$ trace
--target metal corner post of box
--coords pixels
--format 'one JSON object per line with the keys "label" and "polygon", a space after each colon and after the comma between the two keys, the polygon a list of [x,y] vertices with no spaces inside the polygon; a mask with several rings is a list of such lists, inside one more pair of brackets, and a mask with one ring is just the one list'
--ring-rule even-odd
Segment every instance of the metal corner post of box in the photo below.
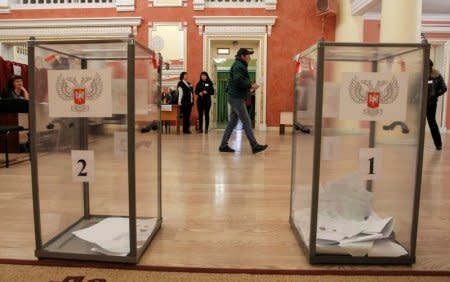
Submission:
{"label": "metal corner post of box", "polygon": [[[30,95],[30,136],[33,209],[36,248],[35,255],[39,258],[51,258],[131,263],[137,263],[159,230],[162,222],[161,203],[161,136],[159,95],[161,79],[159,55],[138,42],[132,36],[103,39],[37,40],[31,37],[28,43],[29,83]],[[101,227],[95,231],[102,233],[104,238],[93,238],[82,232]],[[140,130],[148,124],[152,125],[150,131]],[[108,233],[115,234],[116,238],[106,238]],[[76,162],[78,154],[84,158]]]}
{"label": "metal corner post of box", "polygon": [[290,226],[312,264],[328,263],[333,264],[411,264],[415,262],[423,156],[430,46],[426,41],[419,43],[356,43],[326,42],[322,40],[295,56],[297,67],[294,85],[294,125],[298,124],[311,131],[293,129],[291,183]]}

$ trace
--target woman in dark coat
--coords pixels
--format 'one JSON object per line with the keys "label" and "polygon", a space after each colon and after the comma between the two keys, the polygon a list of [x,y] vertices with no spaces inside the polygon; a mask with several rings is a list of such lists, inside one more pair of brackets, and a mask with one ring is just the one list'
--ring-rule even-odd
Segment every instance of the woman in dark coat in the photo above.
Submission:
{"label": "woman in dark coat", "polygon": [[199,125],[200,129],[199,132],[202,133],[203,131],[203,114],[205,117],[205,128],[204,132],[208,134],[209,122],[209,114],[211,106],[211,96],[214,95],[214,91],[213,82],[211,81],[207,72],[201,72],[199,82],[196,84],[195,93],[198,97],[197,102],[197,106],[199,114]]}
{"label": "woman in dark coat", "polygon": [[178,103],[180,106],[180,111],[183,117],[183,134],[191,134],[190,127],[190,118],[193,104],[193,88],[191,84],[187,81],[188,77],[188,72],[181,72],[180,76],[180,80],[177,85],[178,97]]}
{"label": "woman in dark coat", "polygon": [[436,112],[437,108],[438,98],[446,92],[447,88],[443,78],[439,71],[433,68],[433,62],[430,60],[429,62],[430,70],[428,82],[428,92],[427,115],[428,126],[429,125],[433,140],[437,150],[442,150],[442,142],[439,128],[436,121]]}
{"label": "woman in dark coat", "polygon": [[2,92],[0,99],[22,99],[29,100],[29,94],[27,90],[25,89],[23,79],[21,76],[15,75],[9,80],[7,88]]}

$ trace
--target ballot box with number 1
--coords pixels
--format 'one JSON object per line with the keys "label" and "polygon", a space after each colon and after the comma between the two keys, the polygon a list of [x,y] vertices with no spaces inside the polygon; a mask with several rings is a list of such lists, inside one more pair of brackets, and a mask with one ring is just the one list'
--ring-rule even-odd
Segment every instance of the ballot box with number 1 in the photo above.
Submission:
{"label": "ballot box with number 1", "polygon": [[415,262],[424,139],[425,111],[426,107],[429,47],[426,41],[419,44],[352,43],[320,42],[295,56],[294,122],[290,219],[291,227],[311,263],[360,264],[411,264]]}

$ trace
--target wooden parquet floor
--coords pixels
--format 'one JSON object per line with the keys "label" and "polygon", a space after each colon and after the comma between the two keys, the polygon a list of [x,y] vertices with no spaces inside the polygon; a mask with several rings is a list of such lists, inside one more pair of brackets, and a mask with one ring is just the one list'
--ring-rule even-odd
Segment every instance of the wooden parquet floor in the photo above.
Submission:
{"label": "wooden parquet floor", "polygon": [[[242,132],[234,135],[229,145],[241,151],[236,153],[219,153],[217,149],[223,132],[213,130],[207,135],[202,134],[180,135],[163,135],[162,181],[163,185],[162,200],[163,226],[140,261],[140,265],[225,268],[282,269],[373,269],[450,271],[450,138],[444,138],[444,151],[435,152],[428,132],[424,157],[424,167],[416,264],[410,267],[404,266],[311,266],[291,231],[288,220],[289,214],[292,138],[290,134],[279,136],[277,131],[256,132],[258,142],[270,144],[267,152],[253,155]],[[30,169],[29,162],[23,162],[7,168],[0,168],[0,258],[35,260]],[[113,197],[111,202],[124,200],[112,192],[99,193],[100,200],[93,199],[94,204],[108,208],[108,197]],[[113,171],[98,174],[98,180],[112,178],[120,181],[121,175]],[[48,214],[45,222],[61,221],[61,216]],[[69,202],[79,198],[69,196],[65,198],[66,206],[81,204]],[[48,175],[50,181],[57,181],[57,175]],[[52,206],[52,197],[45,202]],[[52,164],[57,172],[59,164]]]}

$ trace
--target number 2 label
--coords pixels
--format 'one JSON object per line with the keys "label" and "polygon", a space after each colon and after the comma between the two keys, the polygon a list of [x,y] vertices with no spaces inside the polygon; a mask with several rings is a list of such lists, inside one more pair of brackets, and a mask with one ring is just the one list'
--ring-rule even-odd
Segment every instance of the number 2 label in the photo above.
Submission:
{"label": "number 2 label", "polygon": [[87,171],[85,171],[86,165],[86,161],[83,159],[79,159],[81,160],[78,160],[77,164],[80,163],[82,164],[82,167],[79,173],[78,172],[78,176],[87,176]]}
{"label": "number 2 label", "polygon": [[377,179],[381,178],[383,169],[382,170],[383,158],[383,149],[377,148],[361,148],[359,153],[360,169],[359,168],[361,180],[370,180]]}
{"label": "number 2 label", "polygon": [[89,182],[93,181],[94,177],[94,151],[72,150],[71,154],[72,160],[72,178],[74,182]]}

